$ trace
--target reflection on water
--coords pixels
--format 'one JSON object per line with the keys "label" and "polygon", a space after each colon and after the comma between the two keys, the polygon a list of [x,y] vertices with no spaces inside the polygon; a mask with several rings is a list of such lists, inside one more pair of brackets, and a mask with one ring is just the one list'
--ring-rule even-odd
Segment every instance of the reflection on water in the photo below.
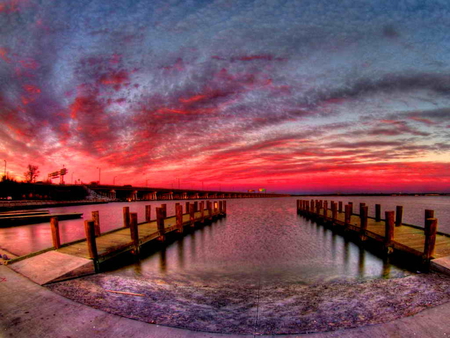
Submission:
{"label": "reflection on water", "polygon": [[327,229],[297,215],[291,199],[258,199],[260,200],[228,201],[228,214],[227,218],[189,234],[139,262],[107,273],[131,277],[146,278],[164,277],[174,281],[182,279],[198,280],[208,284],[213,281],[237,281],[250,283],[275,282],[315,283],[345,278],[387,278],[405,275],[405,271],[384,261],[357,245]]}
{"label": "reflection on water", "polygon": [[[182,276],[205,278],[225,277],[255,280],[274,280],[278,279],[309,282],[347,277],[352,278],[370,278],[395,276],[402,273],[400,269],[393,266],[329,230],[301,217],[296,215],[296,198],[274,198],[270,199],[249,199],[227,200],[228,217],[195,232],[167,246],[166,251],[161,251],[131,266],[113,273],[140,276],[158,274],[175,277]],[[450,233],[450,197],[354,197],[332,197],[326,199],[346,202],[353,201],[356,206],[361,202],[368,203],[370,216],[374,213],[374,203],[380,203],[383,210],[395,210],[395,205],[404,205],[404,221],[415,224],[423,223],[423,211],[428,208],[434,209],[439,220],[439,230]],[[51,236],[49,223],[0,229],[0,247],[19,255],[43,249],[51,246]],[[131,212],[137,212],[139,222],[144,221],[145,205],[151,204],[153,209],[163,202],[137,202],[52,208],[51,212],[84,212],[84,220],[89,218],[93,210],[99,210],[102,231],[107,231],[122,226],[122,206],[129,206]],[[83,220],[60,221],[60,230],[63,243],[85,237]],[[176,201],[166,201],[168,214],[173,216]]]}

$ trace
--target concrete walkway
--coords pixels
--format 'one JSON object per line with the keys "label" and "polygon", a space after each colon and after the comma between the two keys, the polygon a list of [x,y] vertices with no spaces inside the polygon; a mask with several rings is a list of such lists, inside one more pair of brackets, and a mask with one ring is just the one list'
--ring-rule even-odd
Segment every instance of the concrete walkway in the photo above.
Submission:
{"label": "concrete walkway", "polygon": [[[105,337],[169,337],[173,338],[192,337],[253,337],[253,335],[239,336],[198,332],[149,324],[125,318],[94,309],[72,301],[56,294],[36,284],[5,266],[0,266],[0,337],[28,338],[33,337],[69,337],[74,338]],[[450,325],[448,321],[450,314],[450,302],[443,305],[424,311],[414,316],[405,318],[388,323],[355,329],[308,335],[285,335],[279,337],[313,337],[318,338],[341,337],[441,337],[450,336]]]}

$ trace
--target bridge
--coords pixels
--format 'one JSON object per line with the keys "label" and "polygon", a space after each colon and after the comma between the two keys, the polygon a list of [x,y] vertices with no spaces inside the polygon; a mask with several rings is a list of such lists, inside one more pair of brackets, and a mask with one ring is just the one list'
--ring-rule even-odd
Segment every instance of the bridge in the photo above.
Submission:
{"label": "bridge", "polygon": [[246,198],[259,198],[286,197],[291,195],[285,194],[281,194],[254,192],[241,192],[196,190],[182,189],[155,188],[147,187],[134,187],[130,185],[119,186],[115,185],[104,185],[92,184],[86,186],[91,190],[103,197],[114,200],[131,201],[171,200],[185,200],[208,199],[223,199]]}

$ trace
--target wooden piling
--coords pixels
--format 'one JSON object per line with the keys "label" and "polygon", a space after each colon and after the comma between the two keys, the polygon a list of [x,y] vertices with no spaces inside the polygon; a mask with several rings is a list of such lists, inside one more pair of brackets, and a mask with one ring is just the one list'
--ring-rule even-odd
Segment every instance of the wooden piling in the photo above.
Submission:
{"label": "wooden piling", "polygon": [[328,205],[328,201],[324,201],[323,206],[323,212],[324,220],[327,220],[327,215]]}
{"label": "wooden piling", "polygon": [[165,240],[165,228],[164,221],[165,219],[164,208],[160,207],[159,209],[157,206],[156,210],[157,224],[157,228],[160,234],[160,240]]}
{"label": "wooden piling", "polygon": [[342,213],[343,211],[343,202],[341,201],[339,201],[339,213]]}
{"label": "wooden piling", "polygon": [[301,211],[301,201],[299,200],[297,200],[297,213],[298,215]]}
{"label": "wooden piling", "polygon": [[198,210],[198,201],[196,201],[193,203],[194,207],[194,211],[197,212]]}
{"label": "wooden piling", "polygon": [[175,206],[176,218],[176,224],[178,234],[183,232],[183,209],[181,204],[177,203]]}
{"label": "wooden piling", "polygon": [[212,203],[211,201],[207,201],[208,218],[210,220],[212,220]]}
{"label": "wooden piling", "polygon": [[395,214],[394,216],[394,211],[386,211],[385,214],[385,239],[384,244],[387,249],[388,249],[388,253],[392,253],[392,247],[391,249],[392,242],[394,235],[394,226],[395,226],[394,222]]}
{"label": "wooden piling", "polygon": [[53,246],[55,249],[59,249],[61,247],[60,236],[59,227],[59,223],[57,217],[51,217],[50,220],[51,229]]}
{"label": "wooden piling", "polygon": [[201,216],[201,221],[203,224],[204,220],[204,201],[201,201],[199,205]]}
{"label": "wooden piling", "polygon": [[97,237],[101,235],[100,224],[99,215],[99,211],[92,211],[92,220],[94,221],[95,233],[95,234]]}
{"label": "wooden piling", "polygon": [[396,217],[395,226],[401,226],[402,222],[403,212],[403,206],[396,206]]}
{"label": "wooden piling", "polygon": [[432,218],[434,218],[435,212],[434,214],[434,210],[427,209],[425,210],[424,225],[426,225],[427,221],[427,219]]}
{"label": "wooden piling", "polygon": [[216,201],[213,202],[214,212],[213,210],[215,216],[216,214],[217,216],[218,210],[218,202]]}
{"label": "wooden piling", "polygon": [[194,204],[190,204],[189,206],[189,210],[188,213],[189,211],[190,222],[190,226],[193,227],[195,226],[195,206]]}
{"label": "wooden piling", "polygon": [[381,205],[379,204],[375,204],[375,221],[377,222],[381,222]]}
{"label": "wooden piling", "polygon": [[360,206],[360,239],[363,241],[367,239],[366,234],[366,232],[368,224],[368,206],[364,205],[365,206]]}
{"label": "wooden piling", "polygon": [[123,207],[123,221],[124,227],[130,227],[130,212],[129,207]]}
{"label": "wooden piling", "polygon": [[425,227],[425,234],[426,236],[425,241],[423,258],[426,260],[430,260],[434,253],[438,223],[438,220],[435,218],[429,218],[426,220]]}
{"label": "wooden piling", "polygon": [[350,213],[352,216],[353,212],[353,202],[348,202],[348,204],[350,207]]}
{"label": "wooden piling", "polygon": [[367,203],[360,203],[359,210],[359,214],[361,217],[362,209],[366,204]]}
{"label": "wooden piling", "polygon": [[345,217],[344,222],[346,226],[350,224],[351,218],[351,212],[352,208],[351,205],[347,204],[345,206]]}
{"label": "wooden piling", "polygon": [[185,208],[187,214],[188,212],[189,214],[190,206],[191,203],[190,202],[186,202],[185,204],[186,210]]}
{"label": "wooden piling", "polygon": [[314,201],[312,198],[311,202],[310,211],[311,214],[314,213],[315,207]]}
{"label": "wooden piling", "polygon": [[164,218],[167,218],[167,205],[165,204],[161,204],[161,209],[163,210],[163,214]]}
{"label": "wooden piling", "polygon": [[219,201],[219,214],[221,214],[222,216],[223,212],[223,201]]}
{"label": "wooden piling", "polygon": [[151,205],[146,205],[145,208],[145,220],[148,224],[151,220]]}
{"label": "wooden piling", "polygon": [[225,217],[226,217],[227,209],[226,210],[226,205],[227,203],[225,199],[223,202],[223,212]]}
{"label": "wooden piling", "polygon": [[332,218],[333,222],[337,220],[337,205],[334,201],[331,206],[332,210]]}
{"label": "wooden piling", "polygon": [[98,253],[96,243],[95,234],[95,230],[94,221],[90,220],[87,220],[84,222],[85,228],[86,241],[88,249],[89,257],[93,260],[94,264],[95,271],[98,272],[99,268],[98,259]]}
{"label": "wooden piling", "polygon": [[140,252],[139,239],[138,229],[137,218],[137,213],[130,213],[130,229],[131,237],[134,247],[133,254],[137,256]]}

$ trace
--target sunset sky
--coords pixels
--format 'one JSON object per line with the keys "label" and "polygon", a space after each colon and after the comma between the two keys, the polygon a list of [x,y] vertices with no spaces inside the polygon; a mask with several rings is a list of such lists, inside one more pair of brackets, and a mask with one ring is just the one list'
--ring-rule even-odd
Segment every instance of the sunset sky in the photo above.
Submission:
{"label": "sunset sky", "polygon": [[3,176],[5,161],[9,175],[21,180],[28,164],[39,165],[39,180],[44,180],[50,172],[67,167],[66,183],[98,181],[101,169],[101,183],[132,184],[138,186],[175,187],[194,188],[237,190],[265,188],[269,191],[296,193],[355,192],[450,192],[450,1],[348,0],[259,1],[141,0],[132,1],[86,0],[0,0],[0,172]]}

